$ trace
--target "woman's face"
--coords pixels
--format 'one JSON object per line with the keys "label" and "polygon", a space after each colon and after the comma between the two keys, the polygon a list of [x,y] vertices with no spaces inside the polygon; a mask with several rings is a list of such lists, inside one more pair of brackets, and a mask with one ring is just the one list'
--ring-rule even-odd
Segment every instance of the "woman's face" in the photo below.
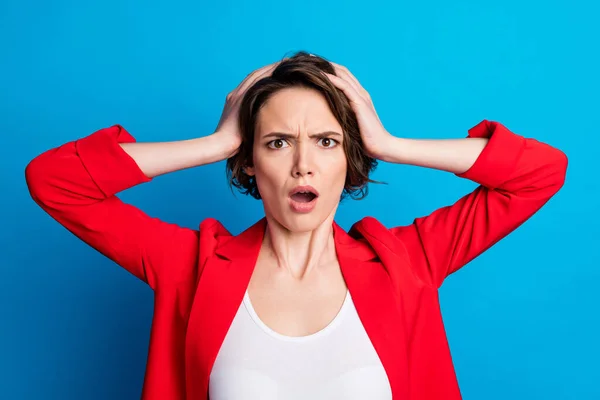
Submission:
{"label": "woman's face", "polygon": [[[263,201],[266,215],[273,218],[287,229],[294,232],[305,232],[315,229],[336,211],[345,183],[347,168],[347,160],[342,146],[343,136],[342,128],[331,111],[325,98],[315,90],[304,88],[288,88],[277,92],[264,104],[258,115],[253,148],[253,167],[246,167],[246,174],[255,175],[257,186]],[[294,194],[294,190],[313,193],[298,193]]]}

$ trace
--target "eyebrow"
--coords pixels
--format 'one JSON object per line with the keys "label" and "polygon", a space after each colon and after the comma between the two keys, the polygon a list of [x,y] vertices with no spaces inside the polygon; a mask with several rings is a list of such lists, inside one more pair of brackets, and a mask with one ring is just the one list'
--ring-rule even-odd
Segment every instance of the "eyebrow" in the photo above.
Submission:
{"label": "eyebrow", "polygon": [[[275,137],[276,138],[281,138],[292,139],[297,137],[297,135],[288,133],[280,132],[271,132],[263,136],[263,139]],[[309,135],[309,138],[321,138],[331,136],[336,136],[343,137],[341,136],[343,135],[338,132],[332,131],[324,131],[326,132],[322,132]]]}

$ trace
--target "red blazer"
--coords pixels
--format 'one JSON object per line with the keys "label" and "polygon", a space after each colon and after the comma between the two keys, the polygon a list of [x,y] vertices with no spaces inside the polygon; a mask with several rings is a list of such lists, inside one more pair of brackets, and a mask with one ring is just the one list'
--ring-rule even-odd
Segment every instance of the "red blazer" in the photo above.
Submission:
{"label": "red blazer", "polygon": [[[239,235],[233,236],[215,219],[205,219],[197,230],[185,228],[150,217],[138,209],[119,200],[115,193],[149,180],[117,143],[136,140],[120,126],[112,126],[39,155],[26,167],[26,179],[33,199],[56,220],[81,239],[148,284],[155,291],[155,307],[142,398],[146,400],[184,399],[206,399],[211,368],[249,282],[256,261],[266,224],[264,218]],[[438,289],[445,277],[469,262],[520,225],[545,204],[563,185],[567,167],[567,158],[564,153],[544,143],[515,134],[499,123],[484,120],[468,131],[469,137],[490,137],[489,142],[472,167],[460,176],[477,182],[480,186],[453,204],[416,219],[409,225],[388,229],[374,218],[365,218],[354,224],[348,234],[334,222],[335,246],[344,277],[362,322],[386,371],[394,398],[404,400],[461,399],[442,320],[438,300]]]}

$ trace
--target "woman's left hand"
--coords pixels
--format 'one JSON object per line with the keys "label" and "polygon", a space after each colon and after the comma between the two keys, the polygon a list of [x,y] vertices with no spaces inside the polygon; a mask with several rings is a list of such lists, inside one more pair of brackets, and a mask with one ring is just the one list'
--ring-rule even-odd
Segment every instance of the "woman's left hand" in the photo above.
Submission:
{"label": "woman's left hand", "polygon": [[338,64],[332,63],[335,68],[337,76],[325,72],[325,74],[335,86],[342,90],[347,96],[356,115],[363,144],[366,151],[372,158],[383,159],[385,149],[389,147],[388,143],[394,138],[383,126],[375,110],[374,105],[369,94],[347,68]]}

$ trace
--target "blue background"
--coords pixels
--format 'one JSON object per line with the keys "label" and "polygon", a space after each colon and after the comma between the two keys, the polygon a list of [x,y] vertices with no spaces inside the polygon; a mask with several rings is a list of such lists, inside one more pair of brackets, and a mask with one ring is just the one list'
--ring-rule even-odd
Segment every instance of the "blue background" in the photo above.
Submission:
{"label": "blue background", "polygon": [[[517,133],[544,141],[566,152],[570,161],[566,185],[543,209],[515,232],[447,280],[441,291],[443,313],[459,381],[465,399],[599,399],[600,317],[597,293],[599,224],[598,154],[599,62],[597,16],[600,9],[593,1],[519,1],[440,1],[408,2],[356,1],[246,2],[64,1],[4,1],[0,2],[0,106],[2,222],[0,233],[0,399],[138,399],[143,381],[154,295],[148,287],[73,237],[41,211],[29,197],[24,180],[24,167],[37,153],[118,122],[141,141],[176,140],[211,134],[218,121],[225,95],[252,70],[301,49],[316,53],[350,68],[372,96],[383,123],[394,135],[415,138],[464,138],[466,131],[484,118],[499,121]],[[223,162],[168,175],[122,193],[122,198],[163,219],[194,227],[205,217],[215,217],[236,234],[262,216],[262,203],[229,192]],[[442,171],[381,163],[373,178],[390,184],[372,186],[370,196],[362,202],[345,201],[336,218],[345,229],[363,216],[372,215],[389,225],[405,224],[457,199],[476,185]]]}

